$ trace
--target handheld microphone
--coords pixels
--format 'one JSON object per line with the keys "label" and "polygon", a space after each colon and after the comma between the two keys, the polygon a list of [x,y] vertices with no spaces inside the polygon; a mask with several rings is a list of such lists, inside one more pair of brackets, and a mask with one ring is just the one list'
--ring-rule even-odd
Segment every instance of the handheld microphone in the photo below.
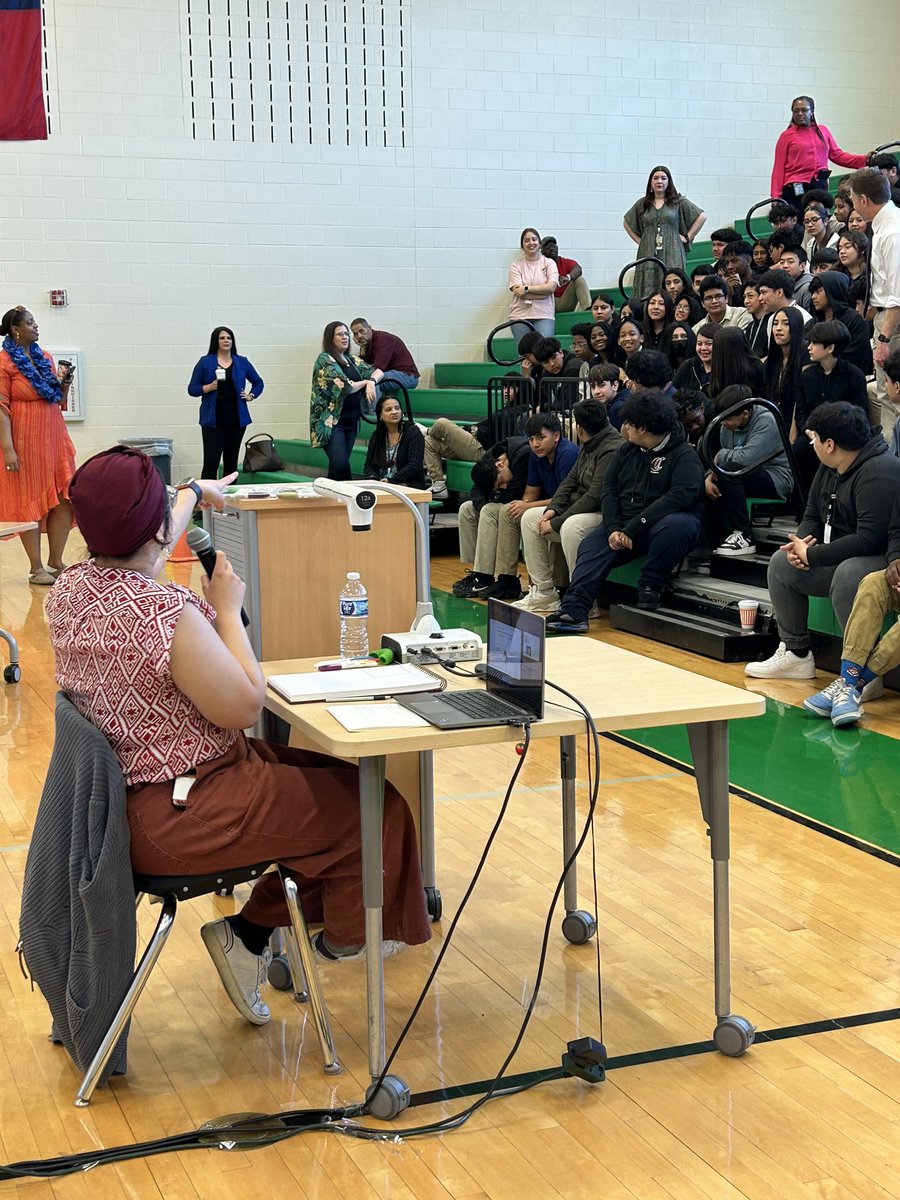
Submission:
{"label": "handheld microphone", "polygon": [[[196,556],[203,567],[208,577],[212,578],[217,562],[216,553],[209,534],[206,530],[198,526],[193,526],[187,533],[186,538],[188,545]],[[241,611],[241,619],[244,626],[249,626],[249,618],[242,606]]]}

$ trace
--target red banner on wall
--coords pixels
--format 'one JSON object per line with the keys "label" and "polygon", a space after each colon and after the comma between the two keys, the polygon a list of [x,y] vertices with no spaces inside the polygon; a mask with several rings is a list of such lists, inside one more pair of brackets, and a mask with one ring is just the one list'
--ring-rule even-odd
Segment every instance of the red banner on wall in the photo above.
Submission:
{"label": "red banner on wall", "polygon": [[42,140],[48,137],[42,75],[42,44],[40,0],[0,0],[0,42],[3,65],[0,93],[0,140]]}

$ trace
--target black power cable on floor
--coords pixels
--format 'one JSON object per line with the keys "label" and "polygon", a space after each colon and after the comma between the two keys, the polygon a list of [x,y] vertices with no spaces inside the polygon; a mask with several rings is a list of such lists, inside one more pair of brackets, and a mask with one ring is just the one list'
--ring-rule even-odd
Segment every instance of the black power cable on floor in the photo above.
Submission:
{"label": "black power cable on floor", "polygon": [[[520,1047],[534,1011],[544,973],[553,914],[567,876],[591,831],[599,790],[599,736],[588,711],[574,695],[548,681],[547,685],[569,698],[584,716],[588,732],[587,769],[589,788],[589,809],[580,835],[564,864],[553,893],[543,931],[540,955],[531,996],[514,1042],[495,1077],[482,1089],[484,1095],[460,1112],[432,1123],[402,1130],[399,1134],[358,1124],[358,1118],[367,1114],[362,1103],[334,1109],[297,1110],[274,1114],[242,1114],[210,1122],[196,1130],[146,1142],[42,1160],[28,1160],[0,1166],[0,1180],[34,1177],[56,1178],[127,1160],[195,1149],[245,1150],[274,1144],[303,1132],[328,1132],[378,1142],[398,1136],[406,1139],[459,1128],[490,1099],[512,1096],[542,1083],[576,1075],[594,1082],[592,1074],[571,1067],[571,1053],[564,1058],[563,1065],[505,1080],[505,1072]],[[530,722],[523,722],[524,746],[473,876],[427,980],[374,1088],[382,1081],[414,1021],[444,957],[460,917],[478,881],[509,805],[514,786],[524,765],[531,740]],[[599,1019],[602,1031],[602,998]],[[598,948],[598,986],[600,965]]]}

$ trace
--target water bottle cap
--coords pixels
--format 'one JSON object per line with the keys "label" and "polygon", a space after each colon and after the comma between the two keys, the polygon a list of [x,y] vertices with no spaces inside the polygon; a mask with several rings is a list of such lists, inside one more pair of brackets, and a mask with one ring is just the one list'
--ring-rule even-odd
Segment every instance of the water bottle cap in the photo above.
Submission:
{"label": "water bottle cap", "polygon": [[347,572],[347,580],[359,580],[360,576],[358,572]]}

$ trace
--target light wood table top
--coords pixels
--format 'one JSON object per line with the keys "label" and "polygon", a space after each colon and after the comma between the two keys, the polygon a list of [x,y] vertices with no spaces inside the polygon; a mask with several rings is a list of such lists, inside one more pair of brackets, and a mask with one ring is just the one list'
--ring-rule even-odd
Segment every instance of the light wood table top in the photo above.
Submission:
{"label": "light wood table top", "polygon": [[[764,697],[598,641],[573,637],[548,639],[546,677],[575,694],[587,706],[600,732],[678,724],[690,724],[757,716],[765,711]],[[266,707],[303,733],[325,752],[354,758],[435,748],[436,736],[442,748],[521,740],[521,731],[518,727],[494,726],[455,730],[429,728],[387,729],[351,733],[326,711],[326,702],[291,704],[267,687]],[[580,713],[561,706],[568,703],[548,686],[544,719],[531,727],[533,737],[558,737],[582,733],[585,723]],[[313,669],[316,659],[268,661],[261,665],[266,676]],[[447,678],[450,689],[478,686],[478,680],[467,680],[430,667]]]}

